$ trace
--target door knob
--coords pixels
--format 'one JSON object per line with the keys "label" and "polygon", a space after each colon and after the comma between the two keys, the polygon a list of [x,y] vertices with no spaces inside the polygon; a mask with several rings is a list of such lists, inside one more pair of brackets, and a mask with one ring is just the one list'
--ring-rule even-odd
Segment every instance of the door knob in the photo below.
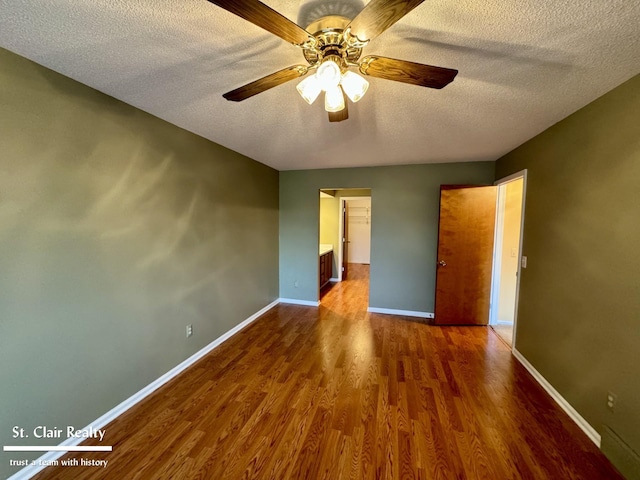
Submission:
{"label": "door knob", "polygon": [[442,260],[438,262],[439,265],[443,267],[447,265],[445,261],[443,260]]}

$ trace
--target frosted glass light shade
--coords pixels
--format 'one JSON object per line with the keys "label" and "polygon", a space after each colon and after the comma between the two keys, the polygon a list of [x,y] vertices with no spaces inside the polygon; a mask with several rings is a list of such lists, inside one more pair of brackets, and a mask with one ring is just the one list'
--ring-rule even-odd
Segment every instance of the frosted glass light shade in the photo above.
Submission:
{"label": "frosted glass light shade", "polygon": [[325,110],[328,112],[337,112],[342,110],[345,108],[344,97],[341,89],[337,86],[327,89],[325,95]]}
{"label": "frosted glass light shade", "polygon": [[312,104],[317,98],[322,91],[322,87],[315,75],[311,75],[298,84],[296,88],[302,97],[308,104]]}
{"label": "frosted glass light shade", "polygon": [[350,71],[348,71],[343,74],[341,81],[341,85],[345,93],[353,103],[358,102],[363,97],[367,90],[369,85],[369,82],[359,75]]}
{"label": "frosted glass light shade", "polygon": [[341,78],[341,73],[340,68],[335,62],[331,60],[327,60],[322,63],[315,74],[323,90],[326,91],[334,87],[337,87],[340,82]]}

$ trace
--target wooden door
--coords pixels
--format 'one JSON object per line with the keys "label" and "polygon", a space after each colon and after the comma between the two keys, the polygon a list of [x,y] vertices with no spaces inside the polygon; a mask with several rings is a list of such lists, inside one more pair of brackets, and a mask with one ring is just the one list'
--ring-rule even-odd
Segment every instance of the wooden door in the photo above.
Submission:
{"label": "wooden door", "polygon": [[346,199],[343,205],[342,219],[343,223],[342,253],[342,280],[346,280],[348,273],[348,243],[349,245],[348,236],[348,207]]}
{"label": "wooden door", "polygon": [[492,274],[492,267],[497,187],[491,186],[442,186],[440,194],[440,211],[436,284],[435,313],[435,323],[441,325],[484,325],[488,324]]}

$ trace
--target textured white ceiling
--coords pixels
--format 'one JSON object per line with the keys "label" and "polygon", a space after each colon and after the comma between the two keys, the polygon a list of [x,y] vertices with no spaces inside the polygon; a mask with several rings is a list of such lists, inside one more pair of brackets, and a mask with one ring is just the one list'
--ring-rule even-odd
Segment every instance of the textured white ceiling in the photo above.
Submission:
{"label": "textured white ceiling", "polygon": [[[640,72],[640,0],[436,0],[426,1],[368,45],[362,55],[374,54],[457,69],[460,73],[452,84],[439,91],[370,77],[370,88],[363,100],[349,108],[349,120],[339,123],[329,123],[320,101],[310,107],[297,94],[294,80],[237,104],[221,98],[225,92],[280,69],[305,62],[299,49],[206,1],[197,0],[0,0],[0,46],[8,49],[150,113],[279,170],[440,162],[493,160]],[[360,11],[364,2],[356,0],[298,2],[271,0],[264,2],[304,27],[311,17],[322,13]]]}

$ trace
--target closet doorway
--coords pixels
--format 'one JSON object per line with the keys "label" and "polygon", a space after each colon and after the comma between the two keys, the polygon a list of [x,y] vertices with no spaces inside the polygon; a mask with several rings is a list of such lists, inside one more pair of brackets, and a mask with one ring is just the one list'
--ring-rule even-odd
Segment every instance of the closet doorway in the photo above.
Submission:
{"label": "closet doorway", "polygon": [[371,251],[371,196],[366,197],[342,197],[342,236],[343,240],[342,261],[342,266],[340,279],[348,279],[348,264],[370,265]]}

